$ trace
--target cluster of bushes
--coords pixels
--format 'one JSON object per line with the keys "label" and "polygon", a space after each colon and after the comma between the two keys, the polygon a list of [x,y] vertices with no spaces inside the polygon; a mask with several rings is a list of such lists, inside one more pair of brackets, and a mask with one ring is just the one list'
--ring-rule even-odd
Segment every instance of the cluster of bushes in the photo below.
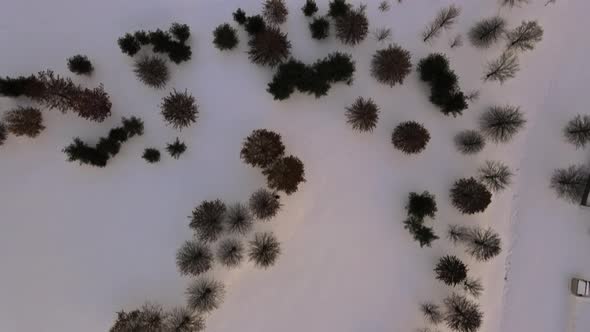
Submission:
{"label": "cluster of bushes", "polygon": [[437,211],[435,197],[427,191],[424,191],[421,195],[413,192],[409,194],[409,201],[406,207],[408,215],[408,217],[404,222],[404,228],[408,230],[413,236],[415,240],[419,242],[420,247],[426,246],[430,247],[432,242],[433,241],[439,238],[434,232],[432,228],[424,225],[425,219],[427,217],[434,218]]}
{"label": "cluster of bushes", "polygon": [[521,51],[533,50],[536,44],[541,41],[544,33],[542,27],[535,21],[523,21],[521,25],[509,31],[506,31],[504,20],[497,16],[478,22],[470,31],[470,38],[473,44],[479,47],[487,47],[504,36],[506,40],[506,47],[500,57],[488,63],[483,78],[484,81],[498,81],[502,83],[507,80],[514,77],[520,68],[517,53]]}
{"label": "cluster of bushes", "polygon": [[118,154],[122,144],[134,136],[139,136],[143,135],[144,127],[142,120],[132,116],[130,119],[122,118],[122,126],[111,129],[107,137],[100,138],[97,144],[93,147],[82,141],[79,137],[74,138],[73,143],[64,148],[63,151],[67,156],[69,162],[77,161],[81,164],[85,164],[100,167],[106,166],[108,160]]}
{"label": "cluster of bushes", "polygon": [[301,92],[315,95],[317,98],[327,95],[332,83],[342,82],[351,83],[355,69],[355,64],[350,55],[338,52],[334,52],[323,59],[317,61],[311,66],[305,64],[297,60],[292,59],[280,65],[272,80],[268,85],[267,91],[273,95],[274,99],[279,100],[287,99],[296,89]]}
{"label": "cluster of bushes", "polygon": [[[309,25],[312,38],[320,40],[328,37],[330,28],[330,17],[333,22],[336,36],[342,43],[350,45],[355,45],[363,41],[368,34],[369,23],[365,12],[366,6],[362,5],[358,9],[353,9],[351,5],[345,0],[333,0],[329,2],[329,7],[327,15],[323,16],[314,17]],[[318,10],[317,4],[312,0],[308,0],[302,8],[304,15],[308,17],[314,16]]]}
{"label": "cluster of bushes", "polygon": [[[173,23],[167,32],[160,29],[153,31],[148,31],[140,30],[133,33],[128,33],[118,39],[118,44],[122,52],[132,57],[140,51],[143,46],[151,45],[154,53],[161,53],[166,54],[171,61],[177,64],[190,60],[192,53],[191,49],[187,42],[190,37],[190,30],[189,26],[185,24]],[[134,71],[139,80],[146,85],[159,89],[164,87],[169,78],[169,71],[165,60],[158,56],[143,55],[135,61],[134,67]]]}
{"label": "cluster of bushes", "polygon": [[137,54],[143,46],[151,45],[153,52],[166,54],[171,61],[177,64],[190,60],[192,53],[190,46],[186,44],[190,36],[190,30],[189,26],[185,24],[173,23],[167,32],[160,29],[153,31],[148,31],[140,30],[133,33],[127,33],[118,39],[118,44],[122,52],[130,56]]}
{"label": "cluster of bushes", "polygon": [[457,75],[449,67],[448,59],[443,54],[431,54],[420,61],[418,65],[418,69],[421,80],[429,83],[431,88],[430,100],[434,105],[438,106],[443,114],[456,116],[461,114],[468,107],[466,97],[463,92],[459,90]]}
{"label": "cluster of bushes", "polygon": [[121,311],[117,312],[116,320],[109,331],[113,332],[197,332],[204,331],[205,327],[205,321],[201,313],[195,314],[192,311],[185,307],[176,308],[170,311],[164,311],[161,305],[147,303],[140,308],[129,311]]}
{"label": "cluster of bushes", "polygon": [[111,103],[108,95],[104,90],[102,84],[93,89],[84,88],[78,85],[74,84],[70,78],[64,78],[54,74],[52,70],[47,70],[38,73],[37,75],[23,76],[15,78],[6,77],[0,79],[0,96],[13,97],[25,96],[51,109],[57,109],[64,113],[68,111],[72,111],[82,118],[94,121],[101,122],[111,115]]}
{"label": "cluster of bushes", "polygon": [[282,142],[280,134],[264,129],[256,129],[244,141],[240,154],[241,157],[244,162],[255,167],[261,167],[263,173],[267,178],[268,187],[274,190],[282,191],[289,195],[297,191],[300,183],[305,181],[304,166],[300,159],[294,156],[285,156],[285,148]]}
{"label": "cluster of bushes", "polygon": [[[462,295],[454,293],[443,300],[443,307],[433,303],[425,303],[419,306],[426,319],[431,325],[440,325],[443,321],[450,330],[460,332],[475,332],[480,328],[483,317],[483,313],[477,303]],[[430,331],[428,328],[422,331]]]}

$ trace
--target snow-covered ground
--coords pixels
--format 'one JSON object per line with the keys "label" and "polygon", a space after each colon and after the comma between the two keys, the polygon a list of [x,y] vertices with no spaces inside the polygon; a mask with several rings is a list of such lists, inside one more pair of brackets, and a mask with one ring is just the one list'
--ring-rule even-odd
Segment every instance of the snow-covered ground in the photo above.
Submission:
{"label": "snow-covered ground", "polygon": [[[519,9],[500,8],[496,1],[393,1],[389,13],[378,12],[378,1],[367,1],[371,28],[391,27],[394,41],[411,52],[413,64],[431,52],[446,52],[464,90],[481,89],[481,97],[461,118],[444,117],[428,100],[428,89],[413,72],[402,86],[390,87],[378,84],[369,75],[370,56],[383,45],[370,38],[353,49],[333,39],[321,42],[311,40],[306,19],[299,10],[304,1],[288,1],[291,12],[282,29],[288,33],[294,57],[309,63],[335,50],[349,51],[357,62],[354,85],[336,84],[324,99],[295,94],[288,101],[276,102],[265,90],[273,71],[248,62],[245,32],[241,31],[239,50],[221,53],[213,47],[211,31],[219,24],[232,21],[231,13],[240,6],[250,14],[260,11],[260,1],[143,0],[139,1],[22,0],[4,3],[0,16],[0,75],[29,74],[48,68],[69,76],[64,59],[76,53],[88,54],[96,69],[92,78],[73,78],[88,87],[103,82],[113,101],[113,116],[100,125],[54,111],[43,112],[47,129],[35,140],[11,137],[0,149],[0,297],[0,332],[107,331],[117,310],[135,308],[148,299],[169,307],[185,304],[184,291],[189,279],[178,276],[174,258],[178,246],[191,237],[187,216],[200,201],[219,197],[228,202],[243,201],[266,182],[258,170],[246,166],[238,159],[241,142],[255,128],[269,128],[282,134],[288,151],[304,161],[307,181],[297,193],[283,199],[284,209],[272,223],[256,227],[276,232],[284,251],[276,266],[265,271],[246,263],[236,270],[217,268],[210,274],[226,284],[227,294],[223,306],[207,318],[208,331],[406,331],[425,326],[417,305],[426,300],[440,301],[452,291],[434,280],[433,267],[438,257],[451,252],[469,261],[471,273],[484,281],[485,291],[480,302],[486,313],[481,331],[563,331],[571,325],[574,306],[567,287],[570,276],[590,277],[588,260],[590,211],[557,200],[547,186],[552,170],[576,162],[588,162],[588,151],[577,151],[562,141],[561,128],[575,113],[589,112],[584,94],[590,77],[584,34],[590,26],[586,17],[590,4],[582,0],[561,0],[547,7],[539,0]],[[523,20],[538,19],[545,30],[544,39],[533,52],[522,54],[520,74],[503,85],[481,82],[484,63],[500,55],[502,44],[483,51],[468,45],[450,51],[448,41],[458,33],[464,34],[475,21],[500,12],[513,28]],[[476,263],[442,237],[432,248],[419,248],[401,224],[408,192],[425,190],[435,194],[440,209],[433,227],[441,236],[449,223],[489,225],[502,234],[505,251],[490,263]],[[164,90],[156,91],[137,82],[131,69],[132,60],[120,52],[115,40],[127,31],[168,27],[174,20],[191,25],[193,59],[179,66],[171,65],[172,78]],[[450,204],[448,192],[455,179],[472,176],[485,159],[502,160],[518,171],[512,188],[496,196],[486,213],[462,217]],[[527,129],[508,145],[489,145],[474,158],[456,152],[451,139],[459,130],[476,128],[480,114],[490,105],[519,104],[528,117]],[[104,170],[67,163],[61,150],[75,136],[92,141],[130,115],[140,116],[146,123],[146,135],[130,140]],[[191,91],[202,109],[198,123],[179,133],[163,124],[159,111],[160,99],[173,89]],[[411,158],[395,150],[390,142],[391,131],[400,121],[422,121],[433,137],[424,153]],[[345,122],[344,109],[358,96],[371,97],[382,107],[379,124],[372,134],[355,133]],[[456,26],[430,46],[421,42],[420,33],[440,8],[454,2],[464,9]],[[148,165],[139,157],[146,146],[161,147],[178,136],[189,144],[189,151],[177,161],[165,156],[160,164]],[[27,100],[0,99],[0,111],[27,104]],[[327,11],[327,1],[320,2],[320,15]]]}

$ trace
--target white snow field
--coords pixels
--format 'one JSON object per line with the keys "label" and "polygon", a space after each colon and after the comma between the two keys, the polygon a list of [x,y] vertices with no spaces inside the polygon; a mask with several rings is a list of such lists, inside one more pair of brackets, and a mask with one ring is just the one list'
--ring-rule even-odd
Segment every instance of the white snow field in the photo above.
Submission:
{"label": "white snow field", "polygon": [[[428,101],[429,89],[413,71],[402,86],[389,87],[378,83],[370,76],[370,58],[375,51],[386,46],[370,37],[354,48],[343,45],[332,36],[320,42],[311,39],[307,20],[300,11],[304,0],[288,1],[290,14],[282,29],[289,34],[293,56],[309,64],[335,50],[350,52],[357,64],[353,85],[335,84],[323,99],[297,93],[278,103],[265,91],[274,71],[248,61],[246,33],[239,27],[239,49],[222,53],[212,46],[212,30],[224,21],[234,25],[231,13],[240,6],[250,15],[261,11],[261,1],[143,0],[114,1],[60,0],[4,0],[0,14],[0,75],[16,76],[51,69],[91,88],[102,82],[111,97],[113,115],[100,125],[59,111],[43,110],[45,129],[36,139],[9,137],[0,150],[0,332],[105,332],[113,323],[116,311],[133,309],[150,300],[169,308],[186,304],[184,292],[191,278],[180,277],[175,264],[175,251],[192,236],[187,217],[202,200],[220,198],[227,202],[246,201],[252,192],[266,184],[261,172],[244,164],[238,156],[243,139],[254,129],[267,128],[281,133],[288,152],[303,159],[307,180],[294,195],[282,197],[283,209],[271,223],[257,225],[257,230],[273,230],[282,244],[282,254],[274,267],[261,271],[248,262],[233,271],[217,266],[209,275],[225,283],[227,291],[223,305],[207,317],[207,331],[221,332],[370,331],[409,331],[426,326],[417,306],[425,300],[439,302],[453,290],[434,279],[433,265],[444,254],[456,254],[469,264],[471,275],[483,279],[485,290],[479,301],[485,314],[481,331],[590,331],[590,325],[575,317],[590,314],[568,294],[569,277],[590,277],[590,212],[557,199],[548,186],[553,169],[590,161],[588,149],[578,150],[564,142],[561,129],[574,114],[590,112],[587,101],[590,68],[587,60],[590,1],[560,0],[545,7],[545,0],[533,0],[520,8],[501,7],[496,0],[391,0],[391,10],[382,14],[377,8],[380,1],[366,1],[371,30],[390,26],[393,41],[411,52],[413,65],[433,51],[447,54],[464,90],[481,89],[481,96],[461,117],[446,117]],[[467,31],[477,20],[497,14],[506,18],[511,29],[525,20],[537,19],[546,31],[542,43],[520,56],[521,72],[504,84],[481,82],[485,64],[501,54],[502,42],[484,51],[466,43],[451,51],[448,40]],[[191,25],[192,60],[178,65],[170,64],[171,80],[163,90],[154,90],[137,81],[132,70],[133,59],[121,53],[115,40],[124,34],[140,29],[166,29],[175,21]],[[457,178],[475,176],[477,168],[487,159],[503,161],[517,172],[511,188],[496,195],[485,213],[465,217],[450,205],[449,189]],[[519,105],[527,116],[527,128],[508,144],[489,144],[476,156],[463,156],[453,146],[453,136],[462,129],[476,129],[481,112],[491,105]],[[92,142],[132,114],[145,121],[145,136],[130,139],[104,169],[66,162],[61,150],[77,136]],[[490,226],[502,235],[504,251],[490,262],[477,263],[444,237],[450,223]],[[439,211],[433,225],[440,238],[431,248],[421,248],[402,227],[408,192],[427,190],[436,195]],[[201,112],[196,124],[180,132],[164,125],[158,104],[172,89],[186,90],[196,96]],[[430,131],[432,139],[423,153],[410,157],[392,148],[391,132],[399,122],[417,120]],[[381,106],[379,124],[372,133],[355,133],[345,120],[344,111],[358,96],[371,97]],[[441,7],[454,3],[463,8],[457,24],[429,45],[421,42],[420,33]],[[80,53],[88,55],[96,70],[91,78],[77,77],[67,71],[65,58]],[[171,159],[162,148],[178,136],[188,144],[188,151],[178,160]],[[150,165],[140,158],[144,148],[153,146],[162,149],[162,162]],[[0,111],[31,103],[25,99],[0,98]],[[327,1],[318,1],[321,15],[327,13]]]}

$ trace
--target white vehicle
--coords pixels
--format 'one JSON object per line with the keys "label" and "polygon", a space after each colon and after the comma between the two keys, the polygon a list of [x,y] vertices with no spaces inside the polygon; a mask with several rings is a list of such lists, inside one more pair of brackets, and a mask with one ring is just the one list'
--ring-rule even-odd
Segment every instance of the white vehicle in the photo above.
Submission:
{"label": "white vehicle", "polygon": [[590,282],[582,279],[576,278],[572,278],[571,283],[571,291],[573,295],[580,297],[590,297]]}

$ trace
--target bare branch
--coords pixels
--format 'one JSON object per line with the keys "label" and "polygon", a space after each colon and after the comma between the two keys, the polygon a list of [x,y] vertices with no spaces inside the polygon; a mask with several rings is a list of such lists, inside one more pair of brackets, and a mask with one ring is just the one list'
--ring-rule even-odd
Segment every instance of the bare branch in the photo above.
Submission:
{"label": "bare branch", "polygon": [[386,28],[382,27],[384,28],[379,28],[374,31],[373,32],[373,36],[376,41],[381,42],[391,40],[391,30],[390,28]]}
{"label": "bare branch", "polygon": [[461,35],[459,33],[457,36],[450,41],[450,48],[461,47],[463,44],[463,39]]}
{"label": "bare branch", "polygon": [[514,52],[505,51],[498,59],[488,63],[487,70],[484,75],[483,80],[486,81],[498,81],[502,83],[507,80],[514,77],[520,68],[519,67],[518,58]]}
{"label": "bare branch", "polygon": [[454,5],[449,5],[451,6],[441,9],[434,20],[430,24],[423,33],[422,37],[424,42],[427,42],[433,38],[438,36],[442,30],[450,29],[456,22],[456,20],[460,13],[461,9]]}
{"label": "bare branch", "polygon": [[533,49],[536,43],[542,40],[543,30],[541,26],[535,21],[523,21],[520,26],[511,31],[506,34],[508,41],[507,50],[519,50],[524,51]]}

